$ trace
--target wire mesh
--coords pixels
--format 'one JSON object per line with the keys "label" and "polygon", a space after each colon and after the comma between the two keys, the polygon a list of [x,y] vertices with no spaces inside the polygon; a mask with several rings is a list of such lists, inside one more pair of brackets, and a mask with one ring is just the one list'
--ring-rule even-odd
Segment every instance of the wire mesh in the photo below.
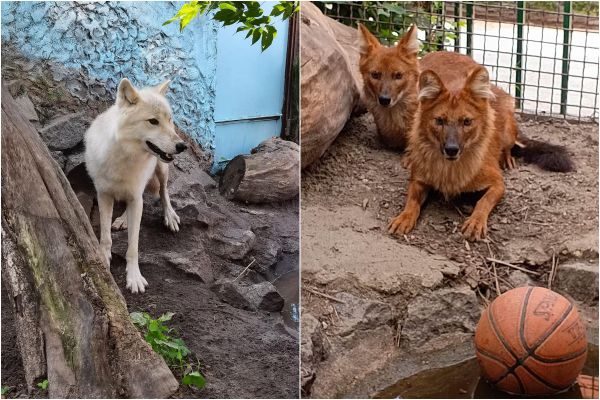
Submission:
{"label": "wire mesh", "polygon": [[382,2],[335,1],[337,2],[314,2],[325,14],[347,25],[355,27],[361,22],[384,43],[389,45],[394,44],[411,23],[417,25],[422,46],[421,53],[444,50],[468,54],[477,62],[488,67],[492,81],[515,97],[517,110],[526,115],[559,117],[582,122],[598,121],[598,83],[599,65],[598,2],[551,2],[545,1],[491,2]]}

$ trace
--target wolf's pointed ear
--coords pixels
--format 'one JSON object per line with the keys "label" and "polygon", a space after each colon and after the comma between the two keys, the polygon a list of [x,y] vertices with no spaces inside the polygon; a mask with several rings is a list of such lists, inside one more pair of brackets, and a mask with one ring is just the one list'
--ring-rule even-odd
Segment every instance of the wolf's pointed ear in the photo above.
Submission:
{"label": "wolf's pointed ear", "polygon": [[375,49],[381,46],[379,40],[372,34],[369,31],[363,24],[359,24],[358,28],[359,50],[361,55],[366,55],[370,53]]}
{"label": "wolf's pointed ear", "polygon": [[482,99],[487,99],[492,100],[496,97],[492,91],[489,79],[489,75],[487,70],[484,66],[479,66],[474,70],[473,70],[467,79],[465,87],[467,89],[471,92],[473,96]]}
{"label": "wolf's pointed ear", "polygon": [[418,30],[415,24],[413,24],[406,33],[402,36],[398,42],[397,49],[402,52],[406,52],[407,54],[416,56],[419,51],[420,47],[420,43],[417,37]]}
{"label": "wolf's pointed ear", "polygon": [[167,92],[168,91],[171,80],[168,79],[166,80],[160,84],[154,87],[154,90],[158,92],[160,94],[164,96]]}
{"label": "wolf's pointed ear", "polygon": [[431,70],[426,70],[420,74],[419,83],[419,92],[418,99],[419,101],[426,100],[433,100],[437,98],[445,89],[445,88],[439,77],[436,73]]}
{"label": "wolf's pointed ear", "polygon": [[123,78],[120,82],[118,87],[117,96],[117,106],[126,106],[138,103],[139,95],[137,91],[130,81],[126,78]]}

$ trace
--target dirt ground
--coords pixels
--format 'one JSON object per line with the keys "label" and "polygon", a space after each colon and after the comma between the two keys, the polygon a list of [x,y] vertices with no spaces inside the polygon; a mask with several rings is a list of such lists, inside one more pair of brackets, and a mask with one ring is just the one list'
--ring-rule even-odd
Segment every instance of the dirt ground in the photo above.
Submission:
{"label": "dirt ground", "polygon": [[[529,120],[519,121],[524,136],[564,145],[575,162],[576,171],[564,174],[544,172],[535,166],[520,164],[516,169],[505,172],[506,195],[489,217],[487,240],[477,243],[466,242],[460,232],[460,227],[473,208],[478,196],[470,195],[448,201],[437,195],[431,196],[425,204],[415,229],[404,237],[391,237],[386,230],[387,222],[402,210],[406,195],[408,172],[401,166],[399,154],[383,149],[376,136],[374,122],[369,114],[352,118],[320,162],[303,171],[302,188],[302,297],[303,349],[305,344],[305,318],[315,321],[316,327],[312,331],[312,375],[302,394],[311,397],[368,396],[383,388],[370,381],[405,353],[424,349],[418,337],[427,334],[426,327],[412,335],[419,345],[405,341],[412,300],[424,294],[446,290],[459,293],[470,301],[476,297],[480,309],[496,296],[497,287],[502,292],[525,283],[547,287],[551,270],[573,262],[596,266],[596,288],[587,290],[592,296],[577,302],[591,327],[597,326],[598,298],[597,292],[598,230],[598,125],[575,125],[561,120],[537,121]],[[426,348],[439,350],[471,341],[473,324],[457,323],[436,333],[440,340],[430,339]],[[343,314],[349,292],[365,304],[365,312]],[[338,354],[360,347],[357,363]],[[475,323],[480,311],[466,305],[456,315],[466,314],[464,310],[473,311]],[[508,263],[523,270],[489,262],[486,257]],[[558,290],[576,300],[580,294]],[[590,340],[597,340],[597,327]],[[385,305],[390,311],[377,311]]]}

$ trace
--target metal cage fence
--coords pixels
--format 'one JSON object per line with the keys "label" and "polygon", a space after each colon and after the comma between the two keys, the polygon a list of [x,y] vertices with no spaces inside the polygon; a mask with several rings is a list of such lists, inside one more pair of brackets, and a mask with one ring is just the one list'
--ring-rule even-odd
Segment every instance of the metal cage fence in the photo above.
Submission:
{"label": "metal cage fence", "polygon": [[393,44],[412,23],[417,25],[423,53],[441,50],[453,51],[470,55],[475,60],[489,69],[492,81],[515,97],[517,110],[526,115],[559,117],[580,122],[598,122],[598,81],[599,65],[598,2],[550,2],[544,1],[520,2],[375,2],[337,1],[335,2],[314,2],[325,14],[345,24],[355,27],[361,22],[385,43]]}

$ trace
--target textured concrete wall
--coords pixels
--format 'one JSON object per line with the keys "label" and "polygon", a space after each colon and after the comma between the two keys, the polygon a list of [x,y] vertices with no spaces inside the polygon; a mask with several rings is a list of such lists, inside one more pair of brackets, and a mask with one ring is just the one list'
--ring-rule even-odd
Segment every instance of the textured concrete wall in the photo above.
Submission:
{"label": "textured concrete wall", "polygon": [[175,122],[187,133],[196,139],[206,150],[214,147],[214,111],[217,40],[217,24],[206,17],[197,19],[183,33],[179,33],[178,23],[162,27],[162,23],[175,14],[183,2],[112,2],[90,3],[60,2],[2,2],[2,42],[13,46],[27,58],[47,60],[53,64],[52,73],[54,79],[64,84],[71,94],[82,99],[113,99],[120,78],[127,77],[139,86],[154,85],[166,79],[172,79],[171,90],[168,96],[175,114]]}

